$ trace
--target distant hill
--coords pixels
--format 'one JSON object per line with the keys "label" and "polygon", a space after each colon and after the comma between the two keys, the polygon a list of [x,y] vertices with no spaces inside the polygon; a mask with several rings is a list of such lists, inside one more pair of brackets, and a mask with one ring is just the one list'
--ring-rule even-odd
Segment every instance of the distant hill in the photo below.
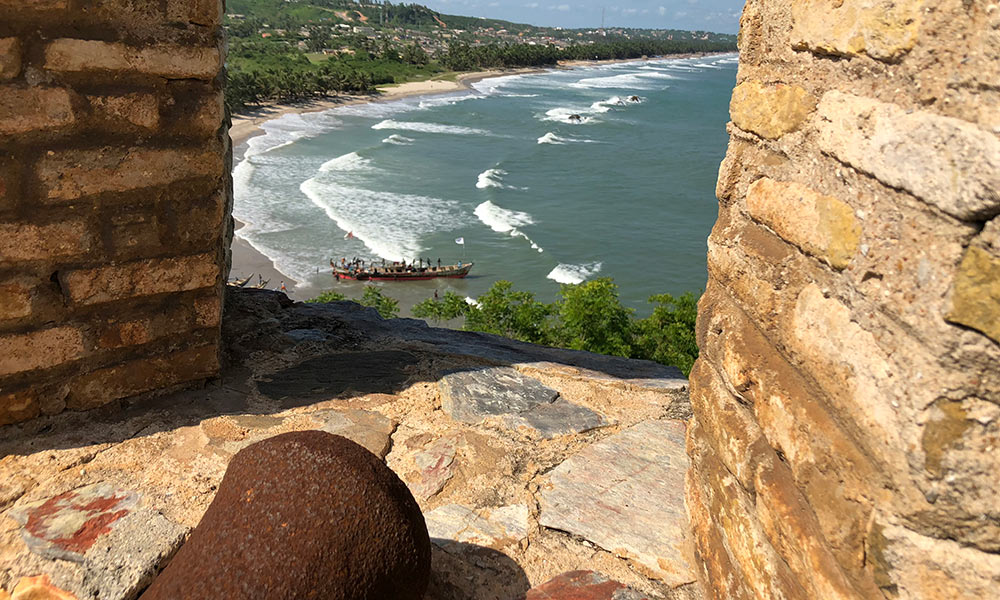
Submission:
{"label": "distant hill", "polygon": [[[388,27],[400,27],[417,30],[504,30],[513,34],[543,34],[558,39],[581,41],[597,37],[596,29],[568,29],[536,26],[496,19],[443,14],[419,4],[358,2],[351,0],[227,0],[227,14],[263,20],[273,27],[289,27],[323,23],[334,24],[342,23],[353,26]],[[717,42],[736,42],[736,35],[709,32],[666,29],[610,28],[601,37],[651,38],[668,39],[696,39]]]}

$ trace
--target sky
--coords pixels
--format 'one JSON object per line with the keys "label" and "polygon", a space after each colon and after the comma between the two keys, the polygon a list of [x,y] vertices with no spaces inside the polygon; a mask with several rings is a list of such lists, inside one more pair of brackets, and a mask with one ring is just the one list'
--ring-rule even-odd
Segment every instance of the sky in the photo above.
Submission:
{"label": "sky", "polygon": [[631,27],[665,29],[703,30],[721,33],[736,33],[741,12],[745,0],[416,0],[421,4],[443,13],[494,18],[542,26],[560,26],[568,28],[600,27],[603,7],[605,27]]}

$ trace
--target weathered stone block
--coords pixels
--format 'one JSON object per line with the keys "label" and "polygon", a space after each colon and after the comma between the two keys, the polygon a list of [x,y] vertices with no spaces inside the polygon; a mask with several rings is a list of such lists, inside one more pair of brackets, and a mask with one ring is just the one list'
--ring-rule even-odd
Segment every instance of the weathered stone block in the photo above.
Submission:
{"label": "weathered stone block", "polygon": [[946,317],[948,321],[971,327],[982,332],[995,341],[1000,342],[1000,258],[977,246],[970,245],[955,276],[952,307]]}
{"label": "weathered stone block", "polygon": [[210,80],[217,76],[222,66],[221,54],[218,48],[196,47],[165,44],[149,47],[136,47],[123,44],[91,40],[67,39],[63,38],[49,43],[45,51],[45,68],[52,71],[67,72],[108,71],[138,73],[172,79],[195,79]]}
{"label": "weathered stone block", "polygon": [[678,421],[646,421],[588,447],[569,458],[552,471],[541,493],[539,523],[543,526],[570,532],[583,537],[606,549],[631,560],[640,569],[672,586],[679,586],[694,581],[694,576],[683,549],[687,542],[688,526],[683,497],[684,477],[688,467],[688,460],[684,453],[685,423]]}
{"label": "weathered stone block", "polygon": [[112,96],[89,96],[88,99],[92,110],[97,118],[113,126],[130,125],[146,129],[156,129],[160,123],[159,104],[156,95],[148,94],[135,93],[126,95]]}
{"label": "weathered stone block", "polygon": [[1000,556],[975,550],[954,541],[937,539],[922,536],[901,526],[877,523],[873,529],[879,534],[871,545],[873,549],[873,562],[877,562],[884,571],[884,586],[895,593],[897,597],[910,599],[951,598],[966,600],[981,600],[995,596],[1000,582]]}
{"label": "weathered stone block", "polygon": [[851,207],[834,197],[823,195],[801,184],[775,181],[769,178],[762,178],[750,186],[746,198],[747,208],[751,217],[770,228],[782,238],[837,269],[843,269],[858,252],[861,236],[861,227]]}
{"label": "weathered stone block", "polygon": [[10,281],[12,282],[0,283],[0,321],[19,318],[27,316],[31,314],[31,288],[22,282],[16,281]]}
{"label": "weathered stone block", "polygon": [[822,97],[817,110],[818,143],[822,149],[844,162],[875,177],[890,187],[899,188],[959,219],[972,220],[1000,214],[1000,138],[968,122],[923,111],[908,111],[898,106],[837,91],[829,91]]}
{"label": "weathered stone block", "polygon": [[541,404],[552,403],[558,396],[558,392],[544,385],[536,379],[524,376],[513,368],[505,367],[497,367],[455,372],[445,375],[439,382],[442,398],[442,409],[455,420],[470,423],[479,423],[488,417],[521,413],[534,408]]}
{"label": "weathered stone block", "polygon": [[855,589],[839,566],[831,550],[827,545],[818,522],[811,509],[799,492],[790,471],[774,456],[772,460],[762,463],[756,474],[755,487],[756,515],[770,541],[798,578],[811,593],[811,597],[833,600],[859,599],[876,596],[877,588],[870,582],[865,595]]}
{"label": "weathered stone block", "polygon": [[35,225],[24,223],[0,223],[0,264],[6,264],[38,260],[43,261],[66,257],[76,257],[87,253],[91,248],[93,240],[85,222],[76,220],[69,220],[46,225]]}
{"label": "weathered stone block", "polygon": [[720,459],[745,487],[752,488],[756,464],[761,459],[761,450],[766,447],[760,428],[754,420],[751,412],[737,402],[706,359],[697,360],[690,374],[692,408],[706,436],[718,453]]}
{"label": "weathered stone block", "polygon": [[65,9],[68,5],[68,0],[0,0],[0,8],[15,8],[19,9],[24,8],[34,10],[50,10]]}
{"label": "weathered stone block", "polygon": [[424,517],[432,543],[446,547],[453,542],[458,542],[496,548],[518,543],[527,538],[529,523],[529,511],[527,505],[514,505],[474,510],[458,504],[448,504],[426,513]]}
{"label": "weathered stone block", "polygon": [[13,135],[36,131],[47,131],[64,129],[72,126],[76,120],[69,91],[62,88],[36,87],[22,87],[14,85],[0,86],[0,135]]}
{"label": "weathered stone block", "polygon": [[59,152],[43,158],[38,165],[37,174],[48,199],[54,202],[65,202],[96,193],[125,191],[168,184],[182,180],[197,177],[222,177],[224,173],[222,157],[218,151],[186,149],[157,149],[106,147],[96,150]]}
{"label": "weathered stone block", "polygon": [[[751,600],[751,594],[744,585],[745,578],[742,574],[739,566],[735,564],[717,527],[714,515],[710,513],[705,496],[706,490],[695,469],[690,469],[687,476],[685,489],[687,510],[690,518],[700,583],[709,593],[709,598],[723,598],[731,600]],[[698,426],[689,427],[689,432]]]}
{"label": "weathered stone block", "polygon": [[218,348],[214,344],[184,350],[161,356],[130,361],[115,366],[97,370],[79,377],[74,382],[67,400],[67,408],[74,410],[85,410],[104,405],[111,401],[187,382],[205,379],[216,375],[219,370]]}
{"label": "weathered stone block", "polygon": [[194,256],[147,260],[92,269],[70,271],[63,276],[63,283],[71,301],[80,304],[95,304],[135,297],[199,289],[214,286],[218,281],[220,273],[215,254],[202,254]]}
{"label": "weathered stone block", "polygon": [[205,26],[216,25],[220,22],[223,12],[223,0],[168,0],[167,7],[167,18],[171,20]]}
{"label": "weathered stone block", "polygon": [[44,575],[21,578],[15,586],[10,597],[13,600],[78,600],[75,595],[52,584],[48,576]]}
{"label": "weathered stone block", "polygon": [[218,327],[221,321],[222,306],[221,299],[217,296],[212,296],[195,299],[194,306],[197,327]]}
{"label": "weathered stone block", "polygon": [[695,486],[707,513],[696,517],[697,521],[709,520],[719,528],[734,561],[738,566],[743,579],[738,585],[748,588],[755,598],[783,598],[789,600],[810,598],[781,556],[777,553],[757,519],[753,501],[735,478],[718,459],[701,431],[696,425],[688,432],[687,447],[695,480],[700,482],[701,486]]}
{"label": "weathered stone block", "polygon": [[41,411],[37,395],[34,390],[29,389],[11,393],[0,394],[0,426],[23,421],[33,418],[39,415]]}
{"label": "weathered stone block", "polygon": [[819,53],[849,56],[866,55],[880,60],[893,61],[900,58],[914,47],[917,41],[922,19],[923,0],[798,0],[791,3],[793,47],[800,49],[808,49]]}
{"label": "weathered stone block", "polygon": [[0,336],[0,376],[39,369],[52,367],[81,358],[85,352],[82,333],[78,328],[63,326],[19,334]]}
{"label": "weathered stone block", "polygon": [[[885,482],[875,465],[859,450],[859,444],[847,434],[825,408],[823,394],[805,381],[801,374],[782,358],[777,348],[758,331],[751,319],[732,303],[723,303],[716,309],[726,317],[720,334],[710,334],[702,345],[704,354],[721,360],[728,381],[740,386],[747,401],[752,404],[757,421],[771,447],[780,452],[793,472],[798,488],[802,490],[816,515],[822,535],[831,546],[835,557],[852,577],[857,575],[864,562],[864,538],[871,511]],[[766,465],[774,455],[768,447],[766,460],[757,459],[757,464]],[[706,436],[718,435],[707,428]],[[756,480],[744,486],[750,489],[755,485]]]}
{"label": "weathered stone block", "polygon": [[739,128],[752,132],[769,139],[777,139],[782,135],[799,130],[816,106],[816,100],[804,89],[795,85],[781,84],[767,85],[754,81],[740,83],[734,90],[730,104],[730,114],[733,121]]}
{"label": "weathered stone block", "polygon": [[21,44],[18,38],[11,37],[9,38],[0,38],[0,81],[16,78],[21,73]]}

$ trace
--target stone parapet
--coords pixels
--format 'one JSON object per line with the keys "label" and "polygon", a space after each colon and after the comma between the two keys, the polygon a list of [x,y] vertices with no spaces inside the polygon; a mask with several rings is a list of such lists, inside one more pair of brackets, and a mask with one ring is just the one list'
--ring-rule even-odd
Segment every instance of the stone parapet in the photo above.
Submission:
{"label": "stone parapet", "polygon": [[699,562],[695,569],[709,594],[718,598],[979,598],[1000,581],[1000,488],[995,440],[1000,432],[1000,216],[1000,95],[995,84],[1000,71],[1000,9],[990,3],[859,0],[783,2],[749,0],[741,22],[739,75],[731,104],[730,145],[718,179],[719,217],[708,243],[709,284],[700,304],[698,332],[701,355],[690,376],[694,423],[689,429],[687,499]]}
{"label": "stone parapet", "polygon": [[196,383],[219,373],[220,310],[229,230],[229,139],[224,125],[222,1],[218,0],[178,0],[138,3],[126,0],[28,0],[0,2],[0,425],[65,410],[96,407],[118,399]]}

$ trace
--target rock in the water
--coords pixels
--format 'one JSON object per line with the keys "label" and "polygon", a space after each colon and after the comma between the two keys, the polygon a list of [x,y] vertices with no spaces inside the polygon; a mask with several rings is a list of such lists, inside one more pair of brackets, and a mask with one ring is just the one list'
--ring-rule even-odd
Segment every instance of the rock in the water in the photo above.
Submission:
{"label": "rock in the water", "polygon": [[563,399],[559,399],[549,404],[540,404],[526,411],[513,415],[505,415],[502,419],[505,425],[511,429],[518,430],[525,429],[530,433],[545,439],[550,439],[559,436],[584,432],[601,426],[605,424],[601,416],[588,408],[571,403]]}
{"label": "rock in the water", "polygon": [[583,570],[564,573],[528,591],[523,600],[648,600],[648,596],[639,593],[618,582],[611,580],[597,572]]}
{"label": "rock in the water", "polygon": [[10,511],[10,517],[22,526],[21,535],[30,551],[46,558],[83,562],[85,553],[101,536],[110,532],[117,522],[133,510],[140,498],[134,492],[118,489],[107,483],[98,483],[65,492],[41,502],[29,504]]}
{"label": "rock in the water", "polygon": [[222,598],[231,600],[321,598],[327,600],[344,600],[385,598],[420,600],[428,584],[430,565],[430,541],[418,506],[402,481],[375,456],[350,440],[318,430],[283,434],[248,446],[234,456],[211,505],[188,541],[141,599],[146,600],[211,600]]}
{"label": "rock in the water", "polygon": [[461,542],[483,546],[496,547],[511,543],[519,542],[527,537],[529,511],[527,505],[515,505],[484,509],[477,511],[458,504],[448,504],[424,514],[430,536],[435,544],[446,547],[451,542]]}
{"label": "rock in the water", "polygon": [[507,367],[497,367],[466,371],[460,371],[447,374],[439,381],[442,394],[442,408],[455,420],[467,423],[478,423],[490,416],[521,413],[539,405],[553,402],[558,396],[558,392],[544,385],[540,381],[523,375],[514,369]]}
{"label": "rock in the water", "polygon": [[644,422],[592,445],[569,458],[551,472],[549,483],[542,488],[540,525],[580,536],[612,552],[633,560],[643,570],[673,587],[694,581],[694,574],[683,553],[688,523],[684,500],[685,477],[689,464],[685,451],[685,422],[666,420]]}

